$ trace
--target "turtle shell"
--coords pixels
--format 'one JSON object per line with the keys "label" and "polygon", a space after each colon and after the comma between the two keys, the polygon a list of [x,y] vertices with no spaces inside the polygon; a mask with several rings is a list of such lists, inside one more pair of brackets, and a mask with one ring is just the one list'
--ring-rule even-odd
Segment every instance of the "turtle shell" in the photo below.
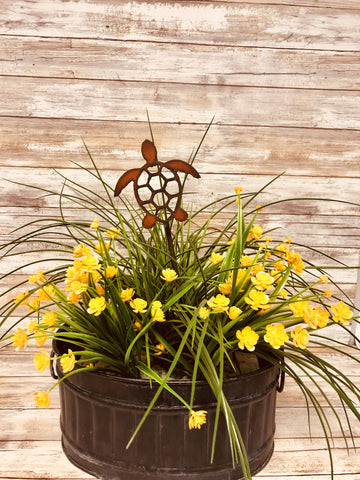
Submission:
{"label": "turtle shell", "polygon": [[139,175],[134,184],[134,190],[137,201],[142,209],[146,212],[156,216],[159,221],[163,222],[172,217],[180,205],[181,199],[181,184],[180,179],[177,173],[163,164],[159,162],[154,166],[145,166],[140,169]]}

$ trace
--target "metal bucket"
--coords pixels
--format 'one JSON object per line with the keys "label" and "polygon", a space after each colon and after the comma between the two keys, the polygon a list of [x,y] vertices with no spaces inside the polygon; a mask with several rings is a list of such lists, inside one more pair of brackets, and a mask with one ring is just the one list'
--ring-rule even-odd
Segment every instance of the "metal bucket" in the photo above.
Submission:
{"label": "metal bucket", "polygon": [[[243,477],[240,464],[233,468],[229,442],[224,418],[220,418],[214,461],[210,463],[211,444],[216,407],[215,397],[206,382],[200,381],[197,385],[193,410],[207,410],[207,423],[199,430],[188,430],[188,410],[173,396],[164,390],[130,447],[126,450],[126,445],[157,390],[156,384],[151,388],[148,380],[130,379],[98,372],[86,372],[72,375],[60,383],[62,445],[65,454],[74,465],[98,478],[105,480],[237,480]],[[275,408],[279,369],[270,363],[254,372],[226,379],[223,387],[225,395],[232,409],[239,426],[247,452],[252,475],[260,471],[270,459],[273,451],[273,440],[275,429]],[[171,381],[171,387],[186,399],[190,398],[191,382],[186,380]],[[68,350],[59,350],[59,342],[54,341],[55,355]],[[64,375],[58,360],[57,371],[60,378]]]}

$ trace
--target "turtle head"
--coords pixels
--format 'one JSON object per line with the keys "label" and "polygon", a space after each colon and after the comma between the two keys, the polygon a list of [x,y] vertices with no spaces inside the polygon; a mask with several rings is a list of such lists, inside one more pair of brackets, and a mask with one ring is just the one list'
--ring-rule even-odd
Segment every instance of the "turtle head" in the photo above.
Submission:
{"label": "turtle head", "polygon": [[141,151],[147,165],[150,166],[155,164],[157,160],[157,151],[155,146],[154,143],[149,140],[145,140],[142,144]]}

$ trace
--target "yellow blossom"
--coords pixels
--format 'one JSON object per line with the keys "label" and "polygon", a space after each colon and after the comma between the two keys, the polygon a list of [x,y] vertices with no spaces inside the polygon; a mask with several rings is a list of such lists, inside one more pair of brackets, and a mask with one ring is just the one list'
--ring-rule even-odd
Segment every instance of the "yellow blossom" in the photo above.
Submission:
{"label": "yellow blossom", "polygon": [[36,336],[34,338],[36,342],[39,347],[43,346],[45,344],[48,337],[46,333],[42,330],[41,329],[37,329],[35,330],[35,334]]}
{"label": "yellow blossom", "polygon": [[229,295],[231,293],[232,287],[232,282],[226,281],[228,282],[223,283],[219,285],[219,290],[221,294],[225,295]]}
{"label": "yellow blossom", "polygon": [[155,346],[156,350],[154,353],[154,355],[158,356],[165,352],[166,348],[165,347],[162,343],[160,343]]}
{"label": "yellow blossom", "polygon": [[50,358],[49,354],[45,349],[41,349],[40,352],[35,354],[33,362],[37,370],[40,372],[46,369],[50,368]]}
{"label": "yellow blossom", "polygon": [[30,276],[29,281],[29,283],[36,283],[41,281],[45,281],[45,278],[42,270],[40,270],[34,275]]}
{"label": "yellow blossom", "polygon": [[293,270],[297,273],[301,274],[304,268],[304,264],[303,262],[300,254],[293,251],[290,251],[287,256],[287,259]]}
{"label": "yellow blossom", "polygon": [[91,273],[92,272],[100,268],[99,261],[95,256],[91,255],[83,257],[81,262],[84,269]]}
{"label": "yellow blossom", "polygon": [[80,294],[86,292],[88,285],[81,282],[82,281],[74,280],[69,286],[64,289],[66,290],[70,290],[78,295],[82,295]]}
{"label": "yellow blossom", "polygon": [[155,301],[152,303],[151,310],[151,316],[153,321],[161,322],[165,321],[165,317],[164,313],[161,308],[163,306],[162,305],[160,301]]}
{"label": "yellow blossom", "polygon": [[211,311],[209,308],[205,307],[200,307],[199,310],[199,315],[200,319],[205,320],[207,320],[209,318]]}
{"label": "yellow blossom", "polygon": [[92,298],[89,302],[89,306],[88,307],[87,312],[96,316],[99,316],[106,308],[106,301],[104,297],[103,296],[99,296],[99,297]]}
{"label": "yellow blossom", "polygon": [[222,262],[224,258],[222,255],[215,252],[212,252],[211,257],[210,255],[209,261],[214,264],[214,265]]}
{"label": "yellow blossom", "polygon": [[51,311],[43,315],[42,320],[42,324],[46,326],[47,327],[52,327],[55,325],[57,318],[57,316],[55,312]]}
{"label": "yellow blossom", "polygon": [[253,310],[257,310],[262,309],[264,310],[270,308],[270,305],[268,305],[269,299],[269,297],[263,292],[254,289],[250,291],[249,295],[250,296],[245,298],[245,302],[249,304]]}
{"label": "yellow blossom", "polygon": [[29,301],[28,304],[28,308],[31,310],[38,310],[40,307],[40,299],[37,297],[35,297]]}
{"label": "yellow blossom", "polygon": [[272,287],[273,281],[274,283],[274,278],[269,275],[268,273],[264,272],[259,272],[251,280],[257,290],[265,290]]}
{"label": "yellow blossom", "polygon": [[276,263],[275,261],[274,267],[277,272],[280,272],[286,270],[286,266],[285,262],[281,261],[277,261]]}
{"label": "yellow blossom", "polygon": [[99,296],[104,296],[105,292],[105,290],[103,286],[99,284],[95,284],[97,285],[95,287],[97,292]]}
{"label": "yellow blossom", "polygon": [[[102,277],[101,271],[99,270],[95,270],[92,272],[88,274],[91,275],[93,282],[96,283],[100,281]],[[88,283],[88,279],[86,279],[87,284]]]}
{"label": "yellow blossom", "polygon": [[318,326],[318,322],[319,318],[318,311],[308,304],[305,308],[303,312],[303,318],[306,324],[310,326],[311,328],[316,329]]}
{"label": "yellow blossom", "polygon": [[328,279],[327,275],[324,274],[320,276],[319,282],[328,283],[329,280]]}
{"label": "yellow blossom", "polygon": [[257,241],[260,239],[263,233],[263,229],[258,225],[253,225],[247,238],[247,241],[249,241],[253,239]]}
{"label": "yellow blossom", "polygon": [[44,301],[51,300],[51,299],[55,292],[54,289],[55,288],[51,285],[47,285],[43,287],[38,291],[38,296],[40,301]]}
{"label": "yellow blossom", "polygon": [[332,296],[332,291],[329,289],[327,289],[327,290],[323,292],[323,295],[329,298],[333,297]]}
{"label": "yellow blossom", "polygon": [[259,335],[253,330],[252,330],[250,326],[246,326],[245,328],[241,330],[237,330],[236,335],[237,339],[239,340],[238,345],[241,350],[245,348],[249,351],[254,351],[259,338]]}
{"label": "yellow blossom", "polygon": [[60,361],[61,366],[64,373],[66,373],[71,372],[74,368],[76,361],[75,356],[70,348],[69,350],[68,348],[68,353],[61,358]]}
{"label": "yellow blossom", "polygon": [[177,279],[178,277],[178,275],[175,271],[175,270],[167,268],[167,269],[162,270],[161,274],[161,278],[167,282],[171,282]]}
{"label": "yellow blossom", "polygon": [[78,245],[73,248],[73,257],[76,258],[80,258],[84,256],[90,256],[92,255],[92,251],[90,247],[85,245],[83,242],[82,244]]}
{"label": "yellow blossom", "polygon": [[27,333],[29,334],[33,333],[37,330],[38,326],[38,324],[36,320],[32,319],[33,320],[30,320],[28,325],[27,328]]}
{"label": "yellow blossom", "polygon": [[105,235],[107,238],[114,239],[118,238],[120,233],[120,229],[112,228],[105,232]]}
{"label": "yellow blossom", "polygon": [[136,314],[137,313],[144,313],[146,312],[147,302],[144,300],[140,298],[136,298],[136,299],[130,301],[130,306]]}
{"label": "yellow blossom", "polygon": [[208,306],[214,311],[219,312],[223,312],[227,311],[229,307],[228,306],[230,302],[229,298],[228,298],[221,294],[217,294],[215,298],[214,296],[209,300],[207,302]]}
{"label": "yellow blossom", "polygon": [[99,221],[100,220],[96,219],[91,223],[90,228],[91,228],[95,230],[97,230],[99,226]]}
{"label": "yellow blossom", "polygon": [[289,246],[283,243],[279,245],[275,248],[275,253],[280,256],[283,256],[288,254],[289,250]]}
{"label": "yellow blossom", "polygon": [[131,300],[134,294],[134,289],[132,288],[128,288],[123,290],[122,289],[120,296],[123,302],[126,302]]}
{"label": "yellow blossom", "polygon": [[206,424],[206,417],[207,411],[202,410],[198,411],[191,410],[189,418],[189,429],[200,429],[202,425]]}
{"label": "yellow blossom", "polygon": [[112,278],[117,275],[118,269],[118,268],[114,266],[108,266],[106,269],[106,277],[108,278]]}
{"label": "yellow blossom", "polygon": [[249,256],[243,255],[240,260],[240,263],[242,267],[246,267],[251,266],[253,262],[253,258]]}
{"label": "yellow blossom", "polygon": [[292,303],[289,306],[290,310],[292,310],[294,317],[299,318],[303,317],[305,309],[308,305],[308,302],[304,301],[300,301]]}
{"label": "yellow blossom", "polygon": [[251,270],[251,274],[254,276],[256,276],[258,273],[263,272],[264,268],[265,267],[261,264],[255,264],[252,268]]}
{"label": "yellow blossom", "polygon": [[270,324],[266,326],[266,333],[264,336],[264,340],[272,346],[273,348],[278,349],[285,344],[285,343],[288,339],[288,335],[285,331],[284,326],[283,324]]}
{"label": "yellow blossom", "polygon": [[261,212],[263,209],[264,208],[260,205],[258,205],[254,208],[259,212]]}
{"label": "yellow blossom", "polygon": [[304,329],[299,325],[298,325],[291,331],[291,335],[294,345],[299,348],[304,349],[305,349],[307,344],[309,340],[309,332],[305,329]]}
{"label": "yellow blossom", "polygon": [[107,242],[103,244],[97,243],[95,246],[95,250],[98,254],[102,255],[101,254],[105,253],[105,251],[110,249],[110,242]]}
{"label": "yellow blossom", "polygon": [[50,405],[50,398],[48,392],[40,391],[34,393],[34,398],[36,405],[40,408],[48,408]]}
{"label": "yellow blossom", "polygon": [[287,298],[289,294],[288,293],[285,289],[282,289],[278,294],[279,297],[285,299]]}
{"label": "yellow blossom", "polygon": [[290,237],[286,237],[287,238],[283,241],[286,243],[289,243],[289,245],[292,241]]}
{"label": "yellow blossom", "polygon": [[266,236],[265,238],[266,244],[267,247],[272,240],[272,238],[270,236]]}
{"label": "yellow blossom", "polygon": [[142,325],[137,319],[134,323],[134,331],[137,332],[141,330],[142,326]]}
{"label": "yellow blossom", "polygon": [[235,306],[233,306],[229,308],[228,315],[231,320],[235,320],[237,318],[241,315],[242,311],[241,309]]}
{"label": "yellow blossom", "polygon": [[67,297],[67,300],[71,303],[75,303],[79,301],[80,301],[81,297],[80,295],[75,293],[76,292],[70,292]]}
{"label": "yellow blossom", "polygon": [[17,331],[12,335],[11,339],[13,342],[12,346],[13,345],[17,351],[23,348],[27,347],[28,340],[28,336],[27,334],[22,328],[18,327]]}
{"label": "yellow blossom", "polygon": [[14,299],[15,304],[20,305],[25,305],[28,303],[29,299],[29,292],[27,291],[25,292],[21,292],[16,296],[15,301]]}
{"label": "yellow blossom", "polygon": [[353,313],[346,304],[342,301],[340,301],[337,305],[333,305],[331,306],[332,316],[333,321],[346,325],[349,325],[349,320],[353,317]]}

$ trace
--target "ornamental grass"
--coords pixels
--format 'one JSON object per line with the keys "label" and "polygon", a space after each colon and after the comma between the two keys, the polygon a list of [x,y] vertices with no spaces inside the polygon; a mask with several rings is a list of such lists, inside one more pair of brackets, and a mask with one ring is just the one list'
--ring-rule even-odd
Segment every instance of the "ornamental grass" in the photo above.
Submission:
{"label": "ornamental grass", "polygon": [[[1,294],[14,297],[1,306],[2,346],[12,344],[17,351],[26,347],[29,341],[35,341],[40,348],[34,359],[34,368],[41,371],[49,368],[53,360],[43,347],[46,341],[56,339],[68,342],[69,350],[59,358],[65,377],[79,372],[101,370],[132,378],[148,378],[155,385],[154,398],[129,443],[134,438],[162,390],[167,389],[189,409],[189,428],[206,428],[206,411],[193,411],[193,400],[197,380],[205,379],[215,394],[218,411],[225,414],[234,463],[241,462],[246,480],[251,478],[244,446],[230,407],[221,391],[225,376],[240,374],[234,356],[239,351],[253,352],[258,357],[278,366],[281,372],[294,379],[309,406],[313,407],[320,421],[329,447],[331,468],[331,430],[323,404],[327,405],[344,433],[351,430],[351,422],[360,418],[356,405],[360,397],[360,389],[341,370],[312,351],[311,347],[323,346],[356,362],[350,346],[342,342],[334,333],[334,328],[352,335],[348,322],[358,322],[352,301],[333,282],[329,273],[307,261],[289,237],[278,238],[278,232],[266,232],[261,226],[261,210],[270,205],[256,206],[259,194],[271,187],[276,178],[257,192],[245,192],[234,184],[234,192],[189,213],[185,221],[170,220],[171,244],[164,223],[158,222],[150,229],[142,228],[143,210],[135,205],[131,192],[114,199],[113,186],[106,183],[88,151],[91,164],[89,168],[75,166],[97,181],[97,190],[64,177],[64,188],[59,192],[30,185],[45,195],[57,196],[59,203],[59,217],[34,220],[17,230],[17,238],[1,247],[3,257],[12,257],[18,265],[2,278],[16,274],[23,268],[32,269],[31,277]],[[192,398],[182,398],[170,388],[172,378],[192,380]],[[321,386],[324,381],[333,388],[346,414],[344,421]],[[48,392],[35,392],[34,397],[37,407],[48,408],[55,383]],[[80,220],[67,219],[64,202],[82,211]],[[39,255],[39,259],[26,261],[27,256]],[[215,426],[212,456],[215,448],[216,430]],[[194,161],[198,148],[188,163]]]}

